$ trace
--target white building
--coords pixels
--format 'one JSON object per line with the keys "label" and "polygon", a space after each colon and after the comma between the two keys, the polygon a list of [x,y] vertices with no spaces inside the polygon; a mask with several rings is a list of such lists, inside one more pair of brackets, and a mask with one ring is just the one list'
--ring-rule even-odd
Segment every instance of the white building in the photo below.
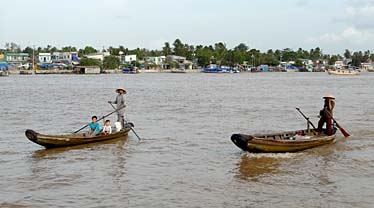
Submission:
{"label": "white building", "polygon": [[105,57],[110,56],[110,52],[104,52],[100,53],[96,53],[84,55],[85,58],[95,59],[98,60],[103,61]]}
{"label": "white building", "polygon": [[52,58],[51,53],[39,53],[38,55],[38,59],[39,63],[52,63]]}
{"label": "white building", "polygon": [[159,56],[157,57],[146,57],[145,60],[146,62],[151,63],[152,63],[159,66],[163,64],[165,62],[166,58],[165,56]]}
{"label": "white building", "polygon": [[130,63],[136,61],[137,61],[137,55],[127,55],[123,56],[122,60],[126,63]]}
{"label": "white building", "polygon": [[78,64],[79,61],[78,56],[78,52],[53,52],[51,56],[51,60],[54,62],[63,62],[67,64]]}
{"label": "white building", "polygon": [[336,68],[340,68],[344,66],[345,65],[343,61],[336,61],[334,65]]}

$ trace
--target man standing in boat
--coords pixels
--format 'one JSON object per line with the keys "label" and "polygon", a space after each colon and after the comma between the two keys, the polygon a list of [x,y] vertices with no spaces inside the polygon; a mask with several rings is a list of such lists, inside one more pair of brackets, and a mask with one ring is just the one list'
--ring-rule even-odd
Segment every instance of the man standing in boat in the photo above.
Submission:
{"label": "man standing in boat", "polygon": [[326,122],[326,130],[327,130],[326,134],[328,135],[332,135],[333,133],[333,122],[332,124],[333,111],[335,104],[335,97],[331,94],[327,94],[323,97],[324,101],[324,108],[320,111],[320,115],[321,117],[318,123],[318,132],[321,133],[322,131],[323,126]]}
{"label": "man standing in boat", "polygon": [[118,93],[118,94],[115,101],[109,101],[110,104],[116,104],[117,114],[118,118],[117,121],[121,123],[121,128],[124,128],[125,118],[124,120],[125,112],[126,103],[125,100],[125,94],[127,93],[125,89],[123,88],[118,88],[117,90],[116,88],[116,93]]}

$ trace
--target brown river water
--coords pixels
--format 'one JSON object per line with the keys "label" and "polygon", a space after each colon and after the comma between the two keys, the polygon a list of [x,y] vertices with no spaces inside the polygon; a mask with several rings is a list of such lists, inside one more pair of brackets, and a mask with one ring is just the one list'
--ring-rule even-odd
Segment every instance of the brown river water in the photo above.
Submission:
{"label": "brown river water", "polygon": [[[374,207],[374,73],[365,73],[358,76],[339,77],[321,73],[242,73],[238,74],[153,74],[78,76],[72,75],[49,75],[13,76],[0,78],[0,141],[0,207],[356,207]],[[339,132],[337,143],[298,153],[276,154],[252,154],[243,152],[231,143],[230,136],[234,133],[263,133],[305,128],[306,122],[294,108],[299,107],[316,124],[318,120],[317,115],[323,104],[322,96],[327,90],[336,96],[335,117],[352,136],[346,140]],[[134,122],[136,132],[143,138],[140,143],[131,132],[127,141],[119,140],[70,148],[47,150],[27,140],[23,132],[29,128],[46,134],[59,134],[73,132],[88,123],[92,115],[102,116],[113,111],[107,101],[115,99],[115,87],[124,87],[128,90],[127,99],[127,119]],[[111,116],[113,122],[117,117]]]}

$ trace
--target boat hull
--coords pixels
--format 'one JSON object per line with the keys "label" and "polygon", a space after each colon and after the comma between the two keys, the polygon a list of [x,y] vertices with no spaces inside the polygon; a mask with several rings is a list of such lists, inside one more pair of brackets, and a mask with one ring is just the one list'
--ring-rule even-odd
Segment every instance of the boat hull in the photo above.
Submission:
{"label": "boat hull", "polygon": [[[231,138],[232,142],[241,149],[245,151],[257,153],[275,153],[296,152],[305,150],[324,145],[329,144],[335,141],[336,135],[327,136],[323,134],[317,135],[313,132],[307,133],[307,130],[299,130],[301,131],[285,132],[277,134],[257,135],[233,134]],[[295,140],[289,139],[294,137],[298,132],[302,132],[306,139],[297,139]]]}
{"label": "boat hull", "polygon": [[350,70],[330,70],[329,69],[328,74],[333,75],[359,75],[360,73],[361,72]]}
{"label": "boat hull", "polygon": [[99,142],[117,139],[127,139],[128,133],[131,129],[129,123],[123,130],[107,135],[102,135],[102,134],[94,136],[86,136],[83,134],[58,135],[49,135],[41,134],[29,129],[25,133],[26,137],[31,141],[44,147],[48,149],[51,148],[67,147],[97,142]]}

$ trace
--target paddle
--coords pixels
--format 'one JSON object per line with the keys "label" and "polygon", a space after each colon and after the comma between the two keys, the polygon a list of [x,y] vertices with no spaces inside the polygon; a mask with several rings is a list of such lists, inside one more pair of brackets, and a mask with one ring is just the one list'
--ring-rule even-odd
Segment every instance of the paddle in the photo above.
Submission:
{"label": "paddle", "polygon": [[[102,120],[107,117],[111,115],[116,112],[118,111],[116,110],[104,116],[98,120],[97,121],[98,123],[101,119]],[[78,133],[80,131],[84,129],[88,126],[90,125],[88,124],[86,125],[74,132],[74,133]],[[119,109],[121,109],[125,107],[124,105],[122,108]]]}
{"label": "paddle", "polygon": [[317,131],[316,127],[314,125],[304,113],[302,112],[300,112],[302,111],[298,108],[295,109],[298,110],[302,116],[306,119],[309,124],[311,124],[311,126],[315,129],[313,130]]}
{"label": "paddle", "polygon": [[336,124],[336,125],[344,136],[344,137],[348,137],[351,135],[349,133],[345,131],[345,129],[338,124],[338,123],[333,117],[330,112],[329,112],[325,110],[324,110],[333,120]]}
{"label": "paddle", "polygon": [[[133,126],[129,125],[130,129],[131,129],[138,139],[140,142],[141,139],[132,127]],[[116,112],[121,109],[124,107],[126,106],[123,106],[122,108],[118,109],[115,108],[112,103],[108,103],[113,107],[111,108],[115,109],[115,113]],[[128,121],[124,118],[123,118],[126,123],[128,123]]]}

